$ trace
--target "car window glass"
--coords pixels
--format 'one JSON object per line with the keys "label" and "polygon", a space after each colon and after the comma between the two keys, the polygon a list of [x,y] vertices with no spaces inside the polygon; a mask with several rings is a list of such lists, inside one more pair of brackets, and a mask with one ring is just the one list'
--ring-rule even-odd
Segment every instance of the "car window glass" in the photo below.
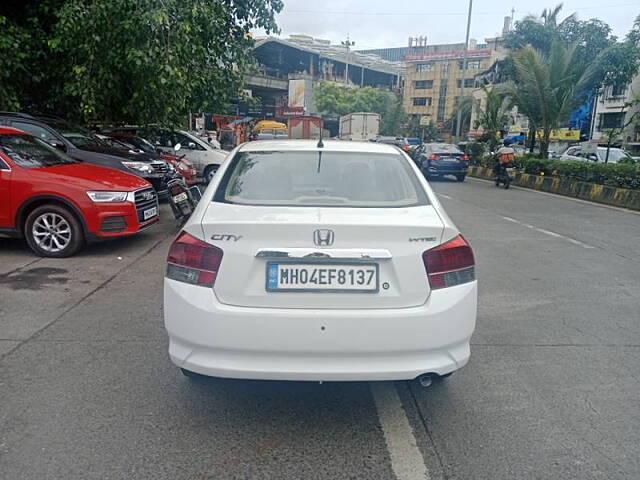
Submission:
{"label": "car window glass", "polygon": [[229,168],[219,189],[217,200],[232,203],[255,205],[316,206],[351,207],[404,207],[428,204],[426,195],[414,173],[403,156],[396,154],[383,154],[359,152],[337,152],[295,151],[275,152],[243,152],[234,157],[234,164]]}
{"label": "car window glass", "polygon": [[[617,163],[626,158],[632,158],[622,150],[618,149],[610,149],[609,152],[608,162],[613,163]],[[607,158],[606,153],[606,148],[601,148],[603,149],[599,149],[599,155],[603,162]]]}
{"label": "car window glass", "polygon": [[14,162],[19,166],[25,168],[35,168],[60,165],[76,163],[77,162],[61,151],[51,146],[45,142],[37,138],[27,135],[0,135],[0,149]]}
{"label": "car window glass", "polygon": [[0,170],[9,170],[9,168],[7,164],[0,158]]}
{"label": "car window glass", "polygon": [[11,123],[13,127],[26,132],[36,137],[48,142],[57,138],[54,135],[46,129],[40,126],[31,123],[15,121]]}

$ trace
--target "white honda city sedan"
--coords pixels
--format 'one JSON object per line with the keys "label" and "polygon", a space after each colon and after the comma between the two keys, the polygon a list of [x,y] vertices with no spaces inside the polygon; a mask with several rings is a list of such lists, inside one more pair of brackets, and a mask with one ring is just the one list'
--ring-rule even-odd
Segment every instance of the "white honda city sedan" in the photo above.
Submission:
{"label": "white honda city sedan", "polygon": [[201,374],[210,376],[249,379],[336,381],[415,379],[426,374],[444,376],[466,365],[470,355],[470,340],[476,322],[477,294],[473,251],[442,208],[426,180],[409,157],[394,146],[369,142],[285,140],[245,143],[234,150],[206,190],[199,205],[170,248],[164,286],[164,316],[171,360],[187,375]]}

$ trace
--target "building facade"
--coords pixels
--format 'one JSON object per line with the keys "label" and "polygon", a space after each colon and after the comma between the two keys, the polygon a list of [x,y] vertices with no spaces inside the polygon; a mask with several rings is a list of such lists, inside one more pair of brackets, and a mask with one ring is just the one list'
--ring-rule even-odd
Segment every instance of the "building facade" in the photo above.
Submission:
{"label": "building facade", "polygon": [[622,146],[634,155],[640,155],[640,105],[627,106],[627,103],[632,102],[640,93],[640,74],[628,85],[617,87],[606,87],[597,94],[595,101],[595,113],[591,127],[592,132],[591,139],[600,142],[606,142],[609,132],[615,132],[614,143]]}
{"label": "building facade", "polygon": [[502,50],[497,42],[478,45],[471,40],[467,57],[467,70],[463,73],[464,44],[432,45],[433,53],[406,56],[406,62],[404,90],[404,103],[405,111],[410,115],[425,117],[424,121],[432,121],[439,129],[454,115],[456,102],[459,97],[471,95],[475,87],[475,82],[474,78],[476,74],[491,67],[496,61],[505,57],[506,52]]}

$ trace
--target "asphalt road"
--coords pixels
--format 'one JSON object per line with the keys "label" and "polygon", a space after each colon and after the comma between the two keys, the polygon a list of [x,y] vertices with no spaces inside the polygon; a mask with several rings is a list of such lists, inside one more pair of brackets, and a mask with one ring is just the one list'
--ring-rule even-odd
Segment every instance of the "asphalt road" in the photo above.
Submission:
{"label": "asphalt road", "polygon": [[195,382],[185,379],[169,361],[161,318],[161,285],[166,251],[175,230],[165,207],[163,224],[137,237],[90,247],[77,257],[65,260],[36,259],[18,240],[0,240],[0,479],[416,479],[640,479],[640,215],[520,189],[497,190],[490,183],[469,179],[463,184],[443,180],[433,184],[448,212],[474,247],[481,284],[478,325],[469,365],[449,379],[425,389],[409,382],[327,384],[214,380]]}

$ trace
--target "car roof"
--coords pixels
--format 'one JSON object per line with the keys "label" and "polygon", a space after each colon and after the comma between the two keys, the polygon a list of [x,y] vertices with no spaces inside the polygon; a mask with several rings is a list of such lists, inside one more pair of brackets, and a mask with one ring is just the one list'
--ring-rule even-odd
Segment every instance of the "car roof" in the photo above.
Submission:
{"label": "car roof", "polygon": [[318,140],[279,140],[268,140],[248,142],[240,146],[239,151],[244,152],[275,151],[314,151],[318,150],[336,152],[353,152],[376,153],[398,153],[397,147],[387,144],[372,142],[323,140],[324,147],[318,148]]}
{"label": "car roof", "polygon": [[17,134],[28,135],[30,134],[19,129],[8,127],[0,126],[0,134]]}

